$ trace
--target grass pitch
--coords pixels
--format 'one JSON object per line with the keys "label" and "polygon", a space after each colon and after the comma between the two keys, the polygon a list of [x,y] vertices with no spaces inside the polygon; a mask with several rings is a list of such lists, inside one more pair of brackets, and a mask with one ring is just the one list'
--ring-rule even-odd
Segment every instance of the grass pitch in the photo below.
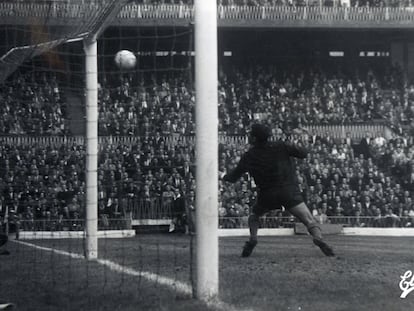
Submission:
{"label": "grass pitch", "polygon": [[[0,256],[0,300],[14,302],[19,310],[194,310],[264,310],[372,310],[395,311],[414,310],[414,291],[404,299],[399,298],[401,294],[399,286],[400,276],[408,270],[414,270],[414,238],[327,236],[326,240],[333,246],[337,254],[335,258],[325,257],[308,236],[276,237],[261,237],[251,257],[241,259],[240,254],[245,238],[220,238],[220,299],[222,303],[206,305],[191,298],[191,264],[190,237],[182,235],[166,234],[153,235],[145,234],[132,238],[99,240],[100,258],[109,260],[111,264],[118,264],[118,270],[101,262],[91,262],[71,256],[55,253],[48,249],[57,249],[72,254],[83,254],[83,241],[74,239],[26,241],[43,248],[36,248],[13,242],[9,242],[10,256]],[[120,272],[119,267],[127,268],[125,273]]]}

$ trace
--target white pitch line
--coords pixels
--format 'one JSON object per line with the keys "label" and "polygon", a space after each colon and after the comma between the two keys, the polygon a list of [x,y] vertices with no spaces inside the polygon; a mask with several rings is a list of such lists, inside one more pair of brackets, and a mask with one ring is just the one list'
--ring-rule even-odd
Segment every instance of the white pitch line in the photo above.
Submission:
{"label": "white pitch line", "polygon": [[[150,281],[159,283],[175,289],[183,294],[192,295],[192,289],[188,284],[149,272],[143,271],[138,271],[118,264],[112,261],[104,259],[96,259],[92,261],[100,264],[106,266],[113,271],[126,274],[128,275],[142,277]],[[31,243],[20,241],[14,241],[14,242],[41,250],[47,251],[77,259],[86,259],[83,255],[75,253],[69,252],[47,247],[39,246]]]}
{"label": "white pitch line", "polygon": [[[188,284],[178,281],[172,279],[167,277],[161,276],[151,272],[140,271],[120,265],[112,261],[105,259],[97,259],[92,261],[94,261],[102,265],[106,266],[113,271],[121,273],[124,273],[128,275],[142,277],[152,282],[156,282],[176,290],[182,294],[188,295],[192,295],[192,289]],[[47,247],[41,246],[26,242],[16,240],[12,240],[13,242],[41,250],[47,251],[66,256],[76,259],[86,259],[83,255]],[[207,306],[219,311],[252,311],[252,309],[242,309],[226,303],[217,299],[205,302]]]}
{"label": "white pitch line", "polygon": [[39,246],[34,244],[21,241],[17,240],[12,240],[13,242],[31,247],[42,250],[53,252],[58,254],[68,256],[77,259],[84,259],[84,256],[81,255],[76,253],[72,253],[56,249],[45,247]]}
{"label": "white pitch line", "polygon": [[190,295],[192,294],[192,290],[190,286],[182,282],[171,279],[167,277],[161,276],[154,273],[143,271],[138,271],[118,264],[109,260],[103,259],[96,259],[95,261],[105,266],[116,272],[124,273],[128,275],[142,277],[150,281],[154,282],[171,287],[176,290],[183,294]]}

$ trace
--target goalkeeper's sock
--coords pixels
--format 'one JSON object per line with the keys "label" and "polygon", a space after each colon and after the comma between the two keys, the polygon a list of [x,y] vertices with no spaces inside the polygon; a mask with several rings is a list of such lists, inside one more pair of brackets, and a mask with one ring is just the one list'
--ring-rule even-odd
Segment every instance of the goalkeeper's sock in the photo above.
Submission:
{"label": "goalkeeper's sock", "polygon": [[259,218],[257,215],[253,214],[251,214],[248,219],[249,228],[250,232],[250,241],[258,243],[257,242],[257,234],[259,226]]}
{"label": "goalkeeper's sock", "polygon": [[312,223],[307,226],[308,231],[312,236],[314,238],[320,240],[322,240],[322,233],[321,229],[319,225],[315,223]]}

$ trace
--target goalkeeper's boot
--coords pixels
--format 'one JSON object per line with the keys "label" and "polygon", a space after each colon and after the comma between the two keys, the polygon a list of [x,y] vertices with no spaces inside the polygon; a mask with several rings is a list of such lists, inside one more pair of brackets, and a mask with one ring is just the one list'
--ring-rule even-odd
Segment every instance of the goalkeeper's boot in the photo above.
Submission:
{"label": "goalkeeper's boot", "polygon": [[332,248],[326,243],[322,240],[317,238],[314,238],[313,241],[314,244],[320,248],[323,253],[327,256],[331,257],[335,256],[335,254]]}
{"label": "goalkeeper's boot", "polygon": [[250,241],[246,241],[244,246],[243,249],[241,256],[244,257],[249,257],[253,251],[253,250],[257,244],[257,241],[256,241],[248,240]]}

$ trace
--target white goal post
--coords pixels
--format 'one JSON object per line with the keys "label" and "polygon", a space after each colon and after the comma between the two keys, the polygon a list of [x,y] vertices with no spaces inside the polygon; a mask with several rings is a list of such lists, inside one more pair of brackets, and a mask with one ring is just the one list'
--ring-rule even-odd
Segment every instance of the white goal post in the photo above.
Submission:
{"label": "white goal post", "polygon": [[195,72],[196,106],[195,112],[196,120],[196,267],[197,280],[196,285],[196,298],[206,301],[217,297],[219,281],[218,274],[218,125],[217,88],[218,84],[217,49],[217,3],[213,0],[195,0],[195,39]]}
{"label": "white goal post", "polygon": [[97,48],[96,36],[91,39],[84,40],[85,64],[86,85],[85,89],[86,113],[86,188],[86,200],[85,255],[87,259],[96,259],[98,255],[98,171],[98,83]]}
{"label": "white goal post", "polygon": [[[217,95],[218,78],[217,53],[217,1],[195,0],[195,51],[196,125],[196,230],[196,297],[204,301],[216,298],[218,294],[219,279],[218,274],[218,138],[218,118]],[[96,35],[85,39],[84,43],[86,72],[87,158],[87,174],[86,257],[93,260],[98,256],[97,239],[97,137],[97,60]]]}

